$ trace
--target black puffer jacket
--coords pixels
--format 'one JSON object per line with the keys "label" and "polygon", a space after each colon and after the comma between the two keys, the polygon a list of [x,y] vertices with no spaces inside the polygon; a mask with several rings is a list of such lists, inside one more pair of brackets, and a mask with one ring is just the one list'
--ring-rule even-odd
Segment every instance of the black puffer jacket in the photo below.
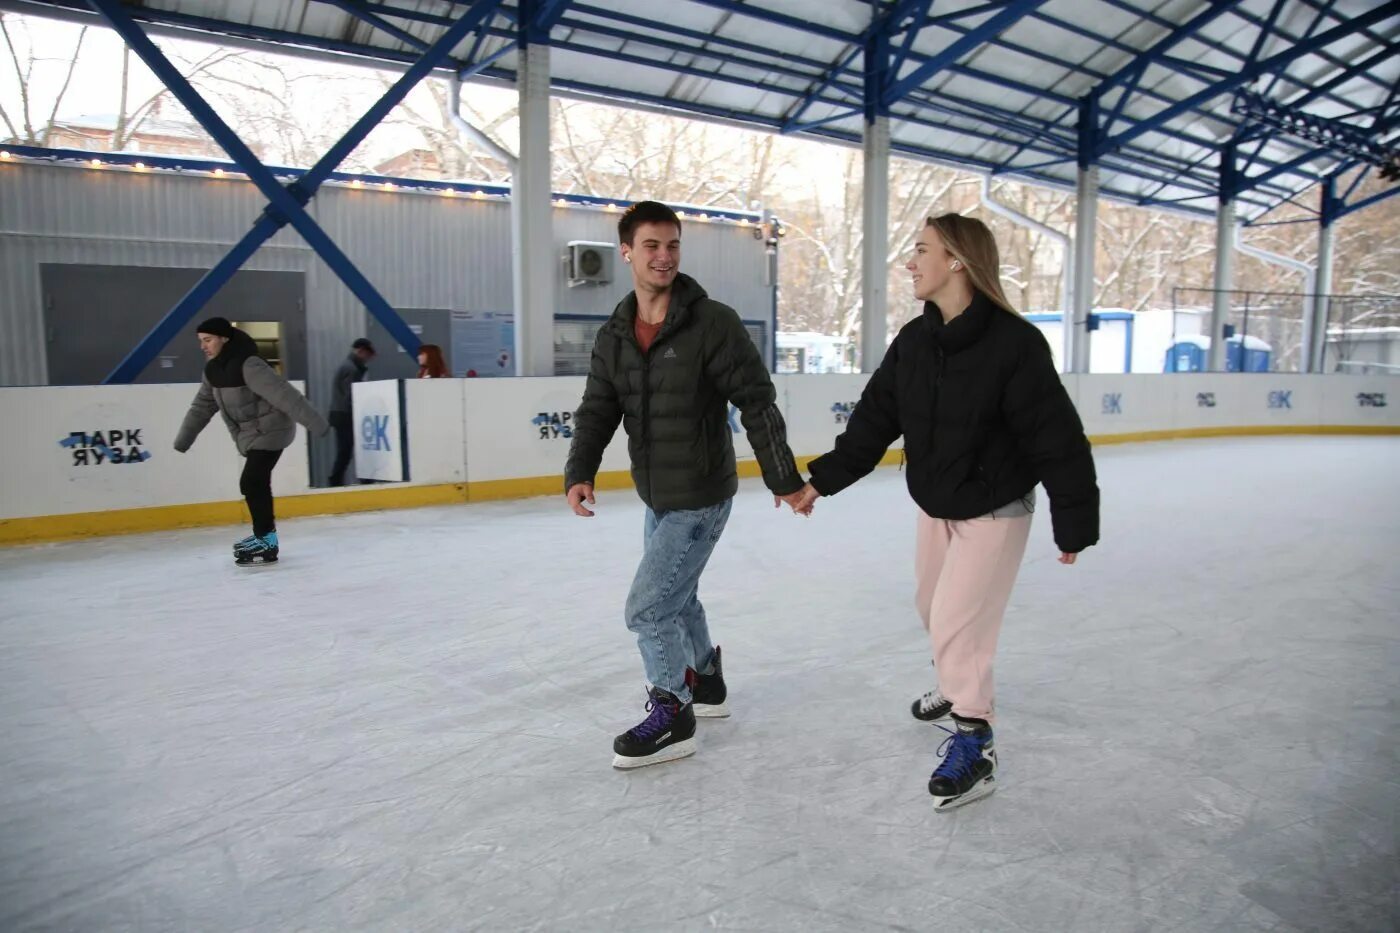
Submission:
{"label": "black puffer jacket", "polygon": [[979,294],[967,310],[946,324],[934,303],[926,303],[924,313],[901,330],[865,390],[834,450],[811,463],[813,486],[824,495],[832,495],[872,471],[892,441],[904,435],[909,492],[928,515],[953,521],[978,517],[1027,495],[1040,482],[1049,495],[1055,543],[1063,552],[1076,553],[1096,543],[1099,535],[1099,494],[1091,449],[1077,411],[1057,375],[1048,344],[1038,329],[1020,316],[1001,309]]}
{"label": "black puffer jacket", "polygon": [[607,323],[597,333],[584,395],[576,415],[572,442],[565,470],[565,487],[593,482],[604,452],[620,421],[627,433],[633,479],[641,499],[655,511],[704,508],[721,502],[737,493],[737,470],[727,407],[732,402],[737,408],[769,489],[778,495],[799,491],[804,484],[787,443],[785,423],[776,404],[776,390],[759,353],[734,310],[711,299],[696,281],[681,273],[673,285],[666,318],[649,351],[644,354],[635,336],[637,306],[634,292],[622,300]]}

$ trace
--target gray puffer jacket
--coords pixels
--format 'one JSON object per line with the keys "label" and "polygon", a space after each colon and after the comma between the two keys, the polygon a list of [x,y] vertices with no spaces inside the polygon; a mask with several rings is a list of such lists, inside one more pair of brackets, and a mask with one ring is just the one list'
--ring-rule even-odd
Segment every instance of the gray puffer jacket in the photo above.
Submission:
{"label": "gray puffer jacket", "polygon": [[291,445],[295,437],[296,423],[301,423],[311,434],[321,434],[329,430],[329,423],[301,394],[259,357],[251,356],[243,363],[242,372],[246,385],[226,388],[213,387],[207,378],[202,383],[183,421],[173,446],[177,451],[186,452],[216,412],[221,414],[240,454],[245,455],[252,450],[281,450]]}

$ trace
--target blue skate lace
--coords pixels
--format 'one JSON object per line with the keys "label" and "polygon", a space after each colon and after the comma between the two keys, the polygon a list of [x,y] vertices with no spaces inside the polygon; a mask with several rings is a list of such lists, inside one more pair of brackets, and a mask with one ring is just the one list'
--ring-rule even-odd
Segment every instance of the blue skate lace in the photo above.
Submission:
{"label": "blue skate lace", "polygon": [[977,737],[945,728],[950,734],[939,747],[938,754],[944,758],[934,772],[933,777],[945,777],[958,782],[967,776],[976,762],[981,759],[983,742]]}
{"label": "blue skate lace", "polygon": [[669,728],[674,718],[674,711],[663,701],[649,699],[646,705],[649,715],[644,721],[631,730],[634,736],[643,741],[649,741]]}

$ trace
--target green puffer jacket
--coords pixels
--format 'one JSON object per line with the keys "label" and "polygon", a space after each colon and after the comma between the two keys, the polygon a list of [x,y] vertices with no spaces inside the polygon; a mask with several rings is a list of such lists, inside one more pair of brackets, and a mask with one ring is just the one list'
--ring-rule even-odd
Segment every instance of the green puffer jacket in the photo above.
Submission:
{"label": "green puffer jacket", "polygon": [[221,414],[240,454],[245,455],[251,450],[283,450],[295,440],[296,422],[304,425],[310,433],[319,435],[330,429],[327,420],[292,386],[259,357],[249,356],[241,366],[245,385],[221,388],[212,386],[207,377],[202,383],[183,421],[173,446],[177,451],[186,452],[216,412]]}
{"label": "green puffer jacket", "polygon": [[785,423],[776,404],[776,392],[763,360],[734,309],[711,299],[696,281],[681,273],[673,285],[666,318],[648,353],[643,353],[635,337],[636,295],[630,292],[596,336],[584,396],[575,416],[572,442],[565,470],[565,487],[593,482],[604,452],[620,422],[627,433],[632,476],[641,499],[655,511],[704,508],[724,501],[738,492],[736,462],[728,414],[729,403],[737,407],[767,487],[781,496],[800,490],[804,483],[786,439]]}

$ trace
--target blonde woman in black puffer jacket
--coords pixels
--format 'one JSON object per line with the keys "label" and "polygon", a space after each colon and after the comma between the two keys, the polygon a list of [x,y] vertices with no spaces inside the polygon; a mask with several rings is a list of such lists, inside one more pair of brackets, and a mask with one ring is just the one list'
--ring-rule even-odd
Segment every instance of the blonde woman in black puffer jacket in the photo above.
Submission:
{"label": "blonde woman in black puffer jacket", "polygon": [[270,476],[282,453],[294,441],[298,422],[317,435],[330,430],[327,420],[308,403],[307,399],[257,355],[254,340],[222,317],[214,317],[200,324],[197,330],[201,348],[207,359],[203,380],[178,433],[173,447],[183,454],[216,413],[220,414],[245,462],[239,485],[252,518],[253,534],[233,545],[237,564],[275,563],[279,553]]}

